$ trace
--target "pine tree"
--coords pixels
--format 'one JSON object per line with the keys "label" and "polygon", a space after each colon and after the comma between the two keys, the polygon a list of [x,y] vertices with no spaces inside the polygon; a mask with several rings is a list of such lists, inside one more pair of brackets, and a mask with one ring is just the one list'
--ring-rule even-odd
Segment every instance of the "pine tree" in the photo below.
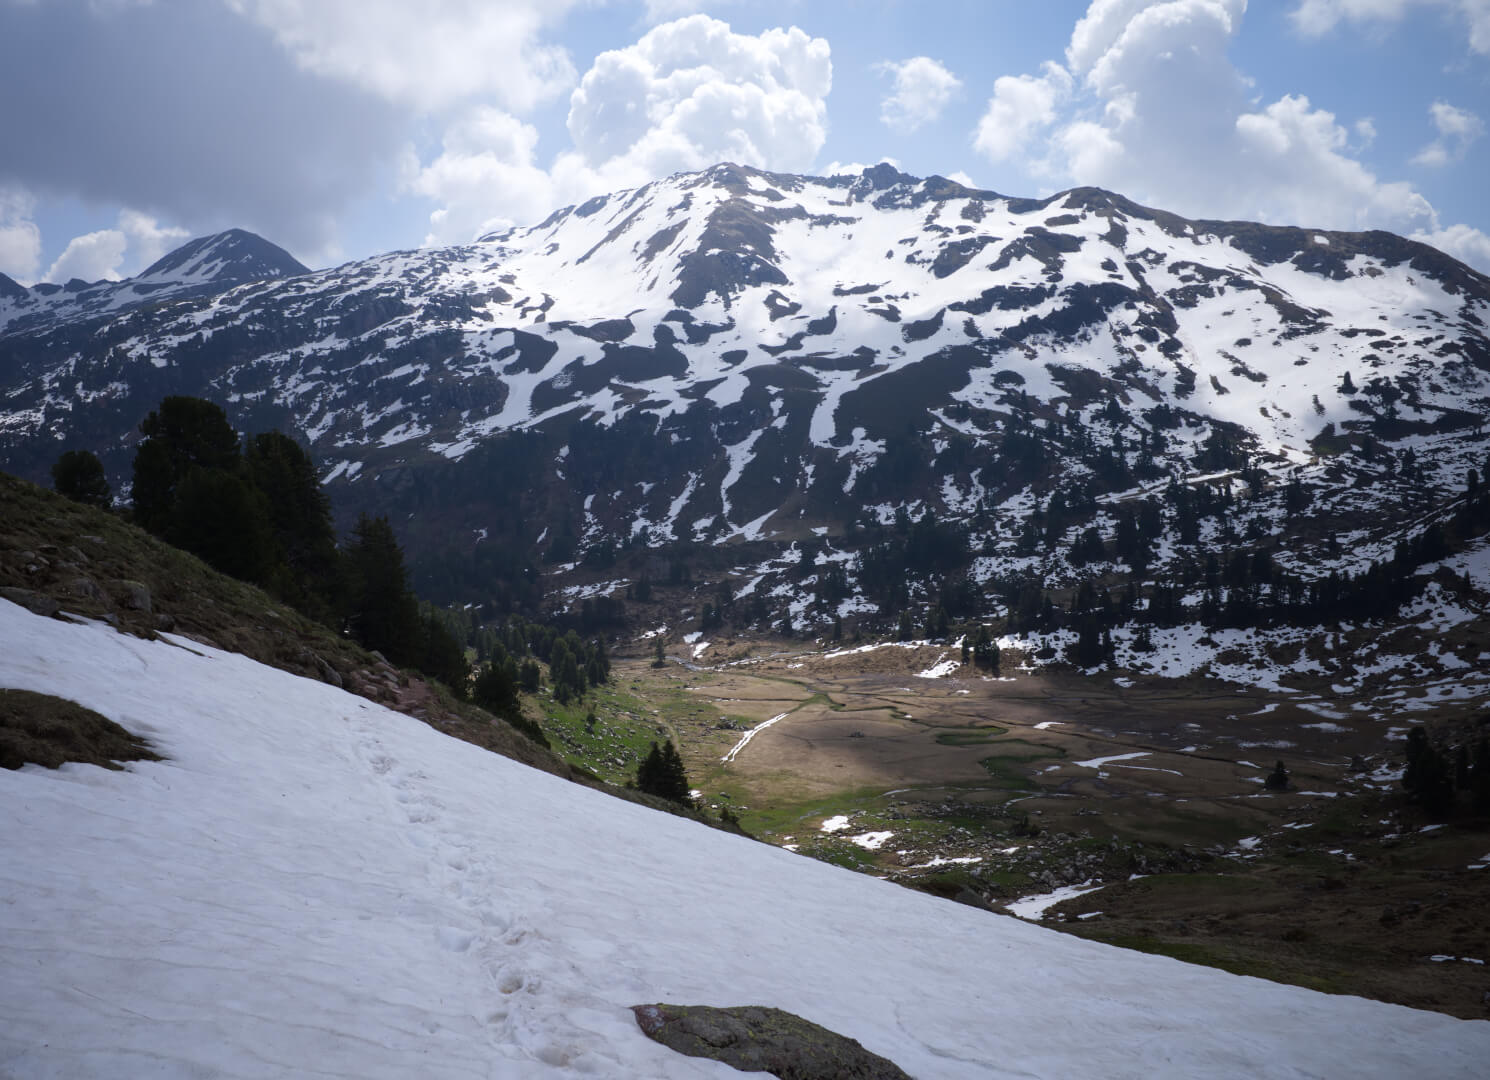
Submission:
{"label": "pine tree", "polygon": [[288,600],[303,610],[312,607],[330,608],[333,598],[337,553],[330,502],[322,488],[312,458],[294,440],[276,431],[254,435],[247,443],[243,461],[250,480],[266,495],[274,536],[285,565],[288,581],[282,591]]}
{"label": "pine tree", "polygon": [[237,472],[241,459],[238,437],[221,408],[210,401],[186,396],[168,396],[139,426],[144,439],[139,445],[134,459],[132,497],[136,518],[144,528],[161,536],[169,525],[179,485],[193,468]]}
{"label": "pine tree", "polygon": [[106,509],[112,504],[112,493],[101,462],[95,454],[87,450],[71,450],[63,453],[51,468],[54,490],[73,501]]}
{"label": "pine tree", "polygon": [[661,747],[654,741],[647,756],[638,766],[636,785],[640,791],[685,805],[692,804],[691,788],[682,759],[671,740],[667,740]]}
{"label": "pine tree", "polygon": [[354,637],[367,648],[379,651],[392,663],[401,665],[417,663],[420,643],[420,629],[416,599],[408,587],[403,554],[386,516],[373,518],[364,513],[358,519],[345,554],[346,585],[348,600],[348,625]]}
{"label": "pine tree", "polygon": [[194,467],[175,485],[172,502],[160,534],[171,544],[197,555],[221,572],[258,585],[264,583],[280,557],[271,527],[268,501],[260,490],[240,473],[217,468]]}

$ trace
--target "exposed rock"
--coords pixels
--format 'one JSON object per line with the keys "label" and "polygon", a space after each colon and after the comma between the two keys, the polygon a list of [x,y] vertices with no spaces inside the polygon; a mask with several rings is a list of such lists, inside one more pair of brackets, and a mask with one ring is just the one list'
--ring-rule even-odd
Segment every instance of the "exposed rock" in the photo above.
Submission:
{"label": "exposed rock", "polygon": [[16,587],[0,587],[0,597],[43,617],[55,616],[60,607],[57,601],[49,596],[27,589]]}
{"label": "exposed rock", "polygon": [[312,654],[312,660],[322,680],[338,688],[343,688],[343,680],[341,676],[333,666],[318,654]]}
{"label": "exposed rock", "polygon": [[782,1080],[910,1080],[907,1073],[888,1060],[865,1050],[860,1043],[780,1009],[761,1006],[714,1007],[654,1004],[632,1006],[640,1027],[650,1038],[683,1054],[717,1060],[745,1072],[768,1072]]}
{"label": "exposed rock", "polygon": [[122,596],[122,602],[126,608],[148,614],[152,613],[152,595],[148,586],[138,581],[125,579],[115,582],[116,591]]}
{"label": "exposed rock", "polygon": [[73,596],[98,602],[103,602],[105,598],[103,592],[95,581],[85,576],[81,576],[72,580],[68,587],[69,594]]}

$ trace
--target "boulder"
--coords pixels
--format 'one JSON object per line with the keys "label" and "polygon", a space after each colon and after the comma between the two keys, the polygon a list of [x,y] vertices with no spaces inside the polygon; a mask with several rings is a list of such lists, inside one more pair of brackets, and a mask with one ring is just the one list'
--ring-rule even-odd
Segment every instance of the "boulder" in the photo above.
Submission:
{"label": "boulder", "polygon": [[69,586],[69,592],[72,596],[97,602],[104,602],[103,592],[95,581],[85,575],[73,579]]}
{"label": "boulder", "polygon": [[907,1073],[888,1060],[866,1050],[860,1043],[783,1010],[762,1006],[713,1007],[654,1004],[632,1006],[639,1026],[650,1038],[683,1054],[720,1061],[744,1072],[767,1072],[783,1080],[910,1080]]}
{"label": "boulder", "polygon": [[56,615],[60,607],[59,603],[49,596],[32,590],[16,587],[0,587],[0,597],[41,616],[48,617]]}
{"label": "boulder", "polygon": [[148,615],[152,612],[152,596],[150,588],[142,582],[126,579],[121,579],[115,583],[116,589],[120,595],[122,604],[128,609],[141,612]]}

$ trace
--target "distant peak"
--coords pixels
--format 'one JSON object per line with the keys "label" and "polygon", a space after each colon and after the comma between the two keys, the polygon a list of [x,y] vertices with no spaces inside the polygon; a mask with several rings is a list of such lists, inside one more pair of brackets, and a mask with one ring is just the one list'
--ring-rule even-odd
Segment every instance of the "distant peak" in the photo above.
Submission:
{"label": "distant peak", "polygon": [[222,232],[194,239],[169,253],[137,276],[136,281],[162,281],[229,284],[273,278],[291,277],[309,272],[307,268],[282,248],[247,230],[233,228]]}

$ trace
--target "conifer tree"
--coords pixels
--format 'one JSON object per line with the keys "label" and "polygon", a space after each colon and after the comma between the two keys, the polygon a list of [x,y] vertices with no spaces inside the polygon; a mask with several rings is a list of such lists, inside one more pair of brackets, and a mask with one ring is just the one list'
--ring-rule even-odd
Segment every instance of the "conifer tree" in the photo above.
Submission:
{"label": "conifer tree", "polygon": [[112,493],[101,462],[95,454],[87,450],[70,450],[63,453],[51,468],[54,491],[73,501],[106,509],[112,504]]}
{"label": "conifer tree", "polygon": [[635,784],[640,791],[689,806],[692,802],[691,789],[681,757],[670,739],[660,747],[654,740],[647,756],[639,765]]}
{"label": "conifer tree", "polygon": [[345,553],[348,605],[348,625],[355,638],[367,648],[379,651],[392,663],[401,665],[417,663],[420,643],[420,631],[417,603],[407,583],[403,554],[386,516],[374,517],[360,515]]}
{"label": "conifer tree", "polygon": [[169,526],[179,484],[193,468],[236,472],[241,460],[238,437],[221,408],[210,401],[186,396],[168,396],[139,426],[145,437],[137,449],[134,461],[132,495],[136,519],[148,530],[161,536]]}

